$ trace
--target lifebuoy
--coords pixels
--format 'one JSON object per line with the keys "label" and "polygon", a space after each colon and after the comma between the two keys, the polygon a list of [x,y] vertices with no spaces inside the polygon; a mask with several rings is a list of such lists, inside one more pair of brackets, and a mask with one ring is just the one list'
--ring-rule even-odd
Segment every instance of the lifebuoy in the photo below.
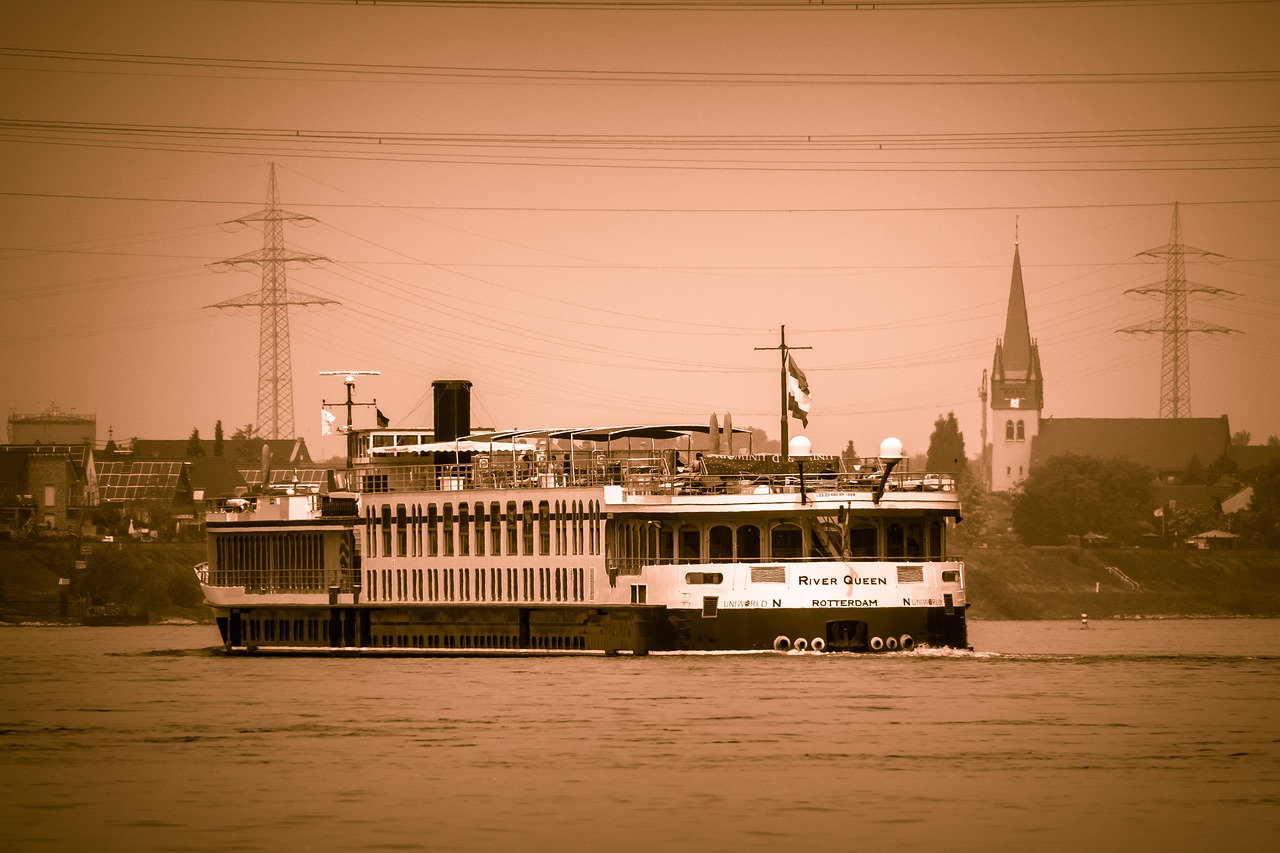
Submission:
{"label": "lifebuoy", "polygon": [[908,634],[904,634],[899,638],[899,643],[902,650],[909,651],[913,649],[916,644],[913,638]]}
{"label": "lifebuoy", "polygon": [[807,650],[809,646],[808,641],[802,637],[795,640],[793,646],[795,650],[802,652]]}
{"label": "lifebuoy", "polygon": [[776,651],[788,651],[791,647],[791,642],[789,638],[784,635],[778,635],[773,642],[773,649]]}
{"label": "lifebuoy", "polygon": [[885,639],[885,646],[888,651],[893,651],[897,649],[899,644],[898,639],[891,636]]}
{"label": "lifebuoy", "polygon": [[869,642],[870,649],[877,652],[883,650],[885,646],[885,642],[883,638],[877,636],[871,638]]}
{"label": "lifebuoy", "polygon": [[810,648],[816,652],[821,652],[825,651],[826,645],[826,641],[820,637],[815,637],[810,643]]}

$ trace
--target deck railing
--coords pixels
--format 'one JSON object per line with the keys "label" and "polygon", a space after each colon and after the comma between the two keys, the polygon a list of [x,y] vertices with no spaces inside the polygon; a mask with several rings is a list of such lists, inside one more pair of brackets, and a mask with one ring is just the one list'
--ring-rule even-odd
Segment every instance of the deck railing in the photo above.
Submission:
{"label": "deck railing", "polygon": [[[771,494],[800,493],[801,473],[771,474],[710,475],[691,472],[671,472],[657,459],[616,459],[593,464],[575,464],[534,461],[503,465],[475,464],[397,464],[362,466],[347,472],[347,488],[364,493],[420,491],[458,491],[482,489],[566,488],[621,485],[627,493],[640,495]],[[824,471],[803,474],[803,489],[812,496],[866,495],[880,485],[881,474],[875,471],[854,473]],[[885,483],[886,492],[955,492],[956,486],[953,474],[893,472]]]}

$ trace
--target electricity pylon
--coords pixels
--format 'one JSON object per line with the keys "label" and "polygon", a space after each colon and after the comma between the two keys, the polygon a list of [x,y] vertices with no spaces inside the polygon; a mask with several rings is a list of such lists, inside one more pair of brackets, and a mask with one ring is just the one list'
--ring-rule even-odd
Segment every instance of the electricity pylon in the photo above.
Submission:
{"label": "electricity pylon", "polygon": [[261,289],[208,307],[219,309],[257,307],[260,312],[259,369],[256,427],[265,438],[293,438],[294,420],[288,310],[290,306],[337,304],[335,300],[287,290],[286,267],[290,263],[314,265],[328,261],[326,257],[289,251],[284,246],[283,222],[316,222],[313,217],[282,210],[279,204],[274,162],[270,166],[267,205],[265,209],[229,222],[225,225],[263,223],[263,249],[218,262],[213,266],[239,270],[258,265],[262,269]]}
{"label": "electricity pylon", "polygon": [[1164,315],[1162,320],[1154,320],[1120,329],[1123,334],[1163,334],[1160,409],[1160,418],[1190,418],[1190,367],[1189,334],[1195,332],[1214,334],[1227,334],[1238,330],[1188,319],[1187,300],[1189,294],[1237,295],[1224,289],[1188,282],[1185,276],[1185,256],[1189,254],[1204,257],[1223,257],[1217,253],[1186,246],[1182,242],[1178,205],[1175,201],[1169,244],[1141,252],[1138,256],[1163,257],[1167,259],[1165,281],[1161,284],[1128,289],[1126,293],[1145,295],[1162,295],[1164,299]]}

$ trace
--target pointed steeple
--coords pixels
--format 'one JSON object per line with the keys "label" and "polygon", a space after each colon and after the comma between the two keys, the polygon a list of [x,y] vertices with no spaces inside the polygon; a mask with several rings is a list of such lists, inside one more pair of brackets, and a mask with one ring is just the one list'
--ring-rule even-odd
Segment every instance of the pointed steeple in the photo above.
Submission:
{"label": "pointed steeple", "polygon": [[1002,341],[1002,365],[1006,376],[1013,378],[1028,378],[1032,364],[1032,347],[1018,246],[1016,242],[1004,337]]}

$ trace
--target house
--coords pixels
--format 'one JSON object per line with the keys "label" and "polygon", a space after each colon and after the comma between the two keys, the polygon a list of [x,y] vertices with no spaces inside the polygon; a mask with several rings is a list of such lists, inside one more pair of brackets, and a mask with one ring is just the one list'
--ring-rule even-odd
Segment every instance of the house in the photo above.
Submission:
{"label": "house", "polygon": [[0,529],[14,535],[76,536],[84,519],[85,507],[92,505],[96,487],[96,475],[92,449],[87,445],[31,445],[0,445]]}
{"label": "house", "polygon": [[1040,423],[1039,434],[1032,440],[1031,467],[1052,457],[1068,454],[1123,459],[1152,468],[1160,482],[1179,484],[1193,456],[1206,466],[1230,450],[1230,429],[1226,415],[1219,418],[1045,418]]}
{"label": "house", "polygon": [[195,504],[189,476],[189,464],[181,461],[149,461],[135,460],[103,462],[98,469],[98,489],[101,506],[115,509],[138,526],[174,533],[195,522]]}

